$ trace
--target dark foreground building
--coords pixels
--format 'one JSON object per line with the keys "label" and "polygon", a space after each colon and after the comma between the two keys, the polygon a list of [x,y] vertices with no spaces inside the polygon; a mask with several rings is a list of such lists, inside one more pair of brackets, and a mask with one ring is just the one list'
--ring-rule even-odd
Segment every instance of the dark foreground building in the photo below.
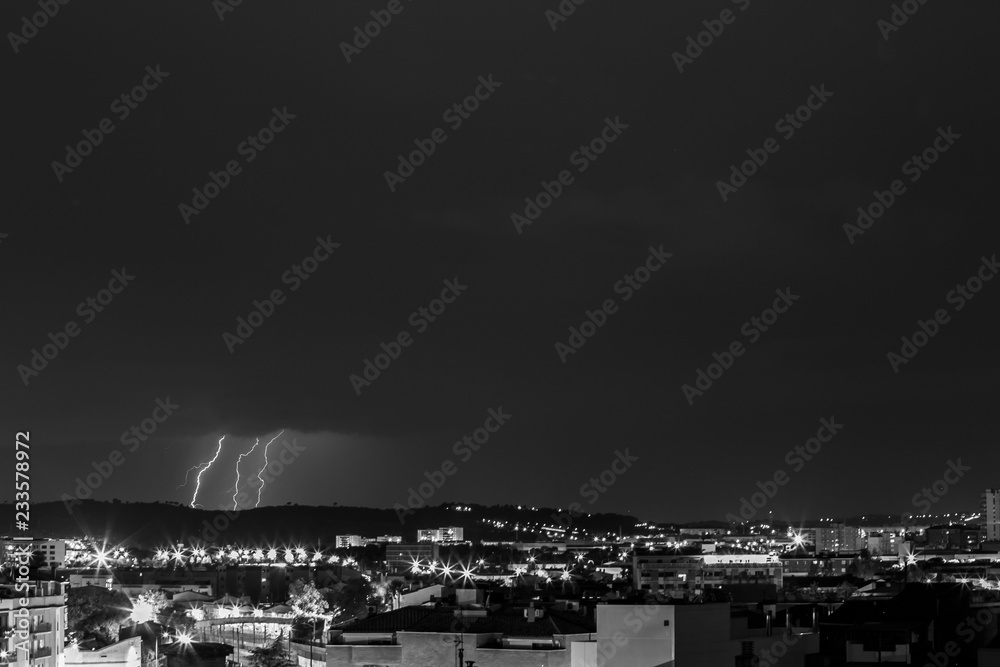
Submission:
{"label": "dark foreground building", "polygon": [[233,654],[234,648],[228,644],[204,642],[198,642],[186,643],[179,642],[160,647],[161,653],[165,655],[167,667],[226,667],[228,657]]}

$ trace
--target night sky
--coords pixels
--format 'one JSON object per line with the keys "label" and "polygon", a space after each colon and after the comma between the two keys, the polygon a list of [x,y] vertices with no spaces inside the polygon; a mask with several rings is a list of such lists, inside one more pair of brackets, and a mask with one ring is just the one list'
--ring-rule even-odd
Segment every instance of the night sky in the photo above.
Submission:
{"label": "night sky", "polygon": [[[995,423],[999,281],[986,282],[969,300],[952,294],[997,254],[996,4],[910,1],[906,24],[889,31],[892,2],[586,2],[557,22],[558,2],[403,1],[388,15],[385,2],[245,2],[224,12],[221,3],[78,2],[64,5],[29,39],[7,37],[2,63],[5,105],[0,252],[4,370],[0,413],[6,439],[30,429],[32,501],[59,500],[118,449],[121,462],[91,495],[99,499],[191,501],[193,482],[178,490],[188,469],[223,451],[203,477],[199,504],[214,508],[231,496],[236,458],[264,435],[303,449],[263,491],[261,504],[332,504],[392,507],[444,466],[452,472],[428,502],[525,503],[631,513],[645,520],[720,520],[780,470],[790,478],[764,508],[787,520],[915,510],[911,498],[956,461],[969,468],[933,508],[938,513],[978,508],[981,489],[998,486]],[[168,398],[177,407],[133,452],[119,440]],[[946,320],[906,364],[888,359],[939,309]],[[277,289],[282,300],[244,342],[224,337]],[[408,343],[370,385],[350,380],[403,332]],[[785,455],[817,434],[822,418],[844,426],[803,465]],[[743,352],[700,394],[684,390],[736,341]],[[10,0],[0,10],[3,31],[20,33],[37,2]],[[43,369],[31,373],[32,356],[72,322],[79,328]],[[114,129],[69,171],[66,154],[107,118]],[[392,19],[364,48],[343,52],[373,10]],[[228,182],[197,215],[183,210],[229,162]],[[877,192],[894,203],[864,231],[849,230]],[[403,181],[385,175],[418,145],[435,147]],[[601,326],[570,354],[571,332],[610,301]],[[545,181],[558,196],[529,224],[519,218]],[[752,155],[767,158],[738,188],[719,187]],[[131,276],[105,306],[89,307],[117,272]],[[615,481],[601,493],[586,485],[619,459]],[[478,449],[455,443],[485,426],[498,427]],[[935,143],[948,148],[922,169],[910,161]],[[260,466],[263,443],[241,466],[241,486]],[[783,311],[764,330],[752,323],[777,301]],[[278,129],[259,150],[246,141],[270,124]],[[687,39],[723,28],[700,53]],[[141,103],[120,101],[145,80]],[[0,485],[0,499],[14,500],[13,480]],[[472,112],[453,111],[471,95]]]}

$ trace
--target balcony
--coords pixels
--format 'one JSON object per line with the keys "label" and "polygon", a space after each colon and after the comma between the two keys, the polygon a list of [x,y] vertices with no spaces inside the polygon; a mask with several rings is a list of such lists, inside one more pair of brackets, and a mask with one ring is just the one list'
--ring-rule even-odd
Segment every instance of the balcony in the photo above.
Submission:
{"label": "balcony", "polygon": [[51,647],[42,647],[32,652],[30,656],[32,660],[49,657],[52,655],[52,651]]}
{"label": "balcony", "polygon": [[38,634],[50,632],[52,631],[52,624],[47,622],[43,622],[37,624],[35,628],[32,631],[33,633]]}

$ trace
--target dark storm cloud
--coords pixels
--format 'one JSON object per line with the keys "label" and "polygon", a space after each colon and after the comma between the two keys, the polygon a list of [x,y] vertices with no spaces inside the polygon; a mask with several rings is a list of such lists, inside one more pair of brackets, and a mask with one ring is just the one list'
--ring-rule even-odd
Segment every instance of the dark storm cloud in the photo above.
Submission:
{"label": "dark storm cloud", "polygon": [[[884,357],[996,248],[985,204],[996,180],[995,81],[989,74],[991,8],[928,3],[886,42],[875,25],[892,3],[855,6],[752,2],[744,12],[732,3],[585,3],[553,32],[543,14],[559,3],[425,3],[416,0],[347,64],[339,47],[380,3],[241,5],[220,21],[211,5],[68,4],[5,65],[13,103],[3,167],[5,309],[19,324],[5,329],[7,427],[31,426],[42,442],[74,451],[71,467],[38,488],[53,496],[168,395],[182,406],[130,466],[179,478],[225,432],[246,440],[284,427],[311,438],[310,464],[288,471],[302,503],[344,498],[389,507],[491,407],[502,405],[517,417],[441,498],[566,505],[615,448],[628,444],[643,455],[643,466],[598,506],[659,518],[720,517],[824,417],[840,416],[850,425],[785,500],[829,513],[891,509],[906,503],[916,482],[881,478],[903,451],[944,445],[984,456],[986,383],[980,371],[996,361],[989,327],[997,299],[992,284],[896,375]],[[930,144],[940,127],[951,127],[963,137],[852,246],[841,227],[900,175],[900,165]],[[26,388],[14,369],[61,327],[123,266],[137,278]],[[680,390],[786,287],[802,299],[691,406]],[[660,245],[674,256],[575,354],[562,364],[553,347],[615,291],[613,286]],[[170,75],[60,184],[50,164],[108,115],[110,102],[158,65]],[[232,355],[221,337],[277,287],[288,299]],[[405,329],[415,341],[358,397],[348,378]],[[440,126],[449,138],[393,193],[382,174]],[[178,208],[232,159],[243,161],[242,172],[187,226]],[[737,19],[680,74],[671,55],[728,7]],[[521,235],[510,218],[566,168],[576,179]],[[772,136],[782,147],[724,203],[715,185]],[[570,163],[571,154],[617,117],[629,127],[582,174]],[[276,107],[296,116],[251,163],[244,163],[237,146],[268,123]],[[419,335],[408,319],[455,278],[469,288]],[[294,293],[281,276],[315,249],[318,236],[341,245]],[[780,138],[774,122],[806,102],[814,85],[834,93],[790,139]],[[502,84],[454,131],[441,115],[490,75]],[[5,7],[1,26],[13,30],[36,5],[22,1]],[[397,472],[370,483],[383,454],[416,477]],[[138,471],[117,484],[121,496],[145,494]],[[324,469],[357,468],[332,487],[319,484]],[[948,500],[967,507],[987,478],[982,466],[964,498]],[[844,479],[862,479],[857,497],[840,495]]]}

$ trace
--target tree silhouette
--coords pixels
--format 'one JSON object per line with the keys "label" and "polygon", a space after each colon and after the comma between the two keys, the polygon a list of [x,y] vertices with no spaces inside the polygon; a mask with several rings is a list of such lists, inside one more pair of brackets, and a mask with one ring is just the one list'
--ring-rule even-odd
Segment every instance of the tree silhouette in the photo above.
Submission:
{"label": "tree silhouette", "polygon": [[305,617],[311,619],[321,616],[328,610],[329,606],[323,595],[312,582],[307,582],[301,579],[297,579],[290,588],[288,602],[295,616]]}
{"label": "tree silhouette", "polygon": [[283,647],[283,642],[282,637],[278,637],[270,646],[259,647],[251,649],[249,661],[250,667],[295,667],[296,663],[290,657]]}
{"label": "tree silhouette", "polygon": [[130,617],[131,605],[129,599],[124,593],[97,587],[84,587],[69,590],[67,596],[67,621],[68,629],[79,633],[86,637],[94,637],[106,645],[117,641],[120,627]]}

